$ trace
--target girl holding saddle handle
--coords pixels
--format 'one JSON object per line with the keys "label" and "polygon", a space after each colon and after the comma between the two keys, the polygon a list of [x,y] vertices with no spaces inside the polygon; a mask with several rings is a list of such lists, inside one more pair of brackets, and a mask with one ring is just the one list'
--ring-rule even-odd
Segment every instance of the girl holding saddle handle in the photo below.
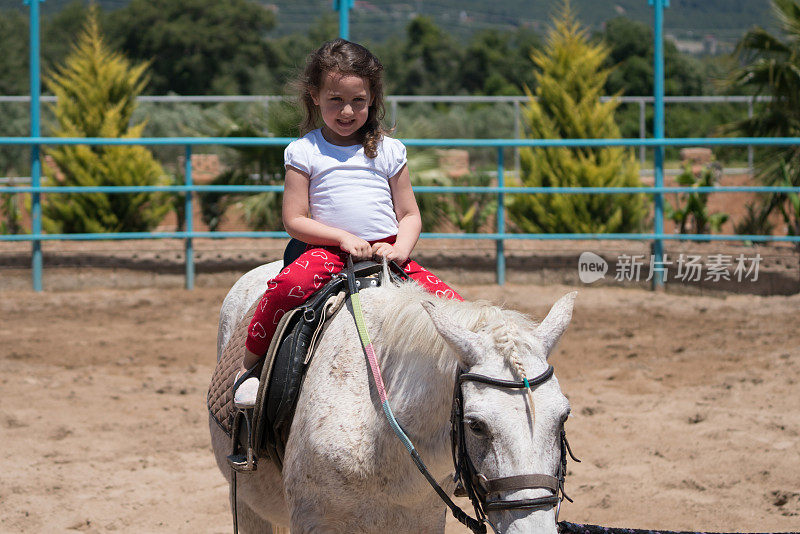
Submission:
{"label": "girl holding saddle handle", "polygon": [[258,304],[248,330],[245,355],[236,377],[234,401],[238,408],[249,408],[255,404],[259,378],[252,376],[240,381],[240,377],[263,359],[280,318],[289,310],[302,304],[344,267],[347,255],[356,260],[385,258],[400,265],[406,274],[432,294],[462,300],[459,294],[409,257],[421,232],[421,218],[412,190],[405,149],[401,142],[386,135],[381,123],[385,114],[381,63],[371,52],[361,45],[340,38],[325,43],[309,56],[306,67],[298,82],[300,97],[305,116],[301,128],[305,135],[289,144],[284,153],[286,171],[282,213],[285,229],[293,237],[308,244],[302,254],[266,284],[266,291]]}

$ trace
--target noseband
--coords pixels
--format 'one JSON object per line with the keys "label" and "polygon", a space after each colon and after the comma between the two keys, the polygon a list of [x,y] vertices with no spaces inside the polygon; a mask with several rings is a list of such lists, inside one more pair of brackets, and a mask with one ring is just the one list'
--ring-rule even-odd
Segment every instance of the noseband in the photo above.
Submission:
{"label": "noseband", "polygon": [[[556,507],[556,523],[562,500],[573,501],[564,493],[567,459],[567,453],[575,461],[580,462],[573,454],[567,441],[563,426],[560,432],[560,462],[556,475],[542,474],[524,474],[490,479],[477,471],[469,456],[466,446],[464,423],[462,383],[469,381],[477,382],[504,389],[515,389],[534,388],[550,379],[555,371],[552,365],[547,370],[529,381],[518,381],[499,379],[458,369],[456,377],[451,415],[451,449],[455,468],[454,481],[458,483],[457,492],[470,498],[479,521],[486,521],[486,513],[503,510],[546,508]],[[511,500],[505,500],[497,496],[501,492],[522,490],[523,489],[547,489],[552,495],[535,498]]]}

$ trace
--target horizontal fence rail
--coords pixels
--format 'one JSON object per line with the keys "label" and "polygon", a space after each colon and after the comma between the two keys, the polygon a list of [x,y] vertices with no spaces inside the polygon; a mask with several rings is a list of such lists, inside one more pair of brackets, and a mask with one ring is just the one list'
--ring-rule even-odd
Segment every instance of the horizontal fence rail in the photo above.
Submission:
{"label": "horizontal fence rail", "polygon": [[[497,196],[497,233],[422,233],[425,238],[492,240],[496,242],[496,262],[497,280],[501,285],[505,280],[504,240],[644,240],[660,244],[667,240],[779,242],[800,242],[800,236],[697,234],[672,234],[661,232],[635,233],[558,233],[550,234],[506,233],[504,196],[526,194],[647,194],[655,198],[668,193],[800,193],[800,187],[774,186],[667,187],[663,186],[621,187],[507,187],[504,182],[504,149],[515,147],[547,148],[568,147],[601,147],[614,146],[637,147],[747,145],[757,146],[800,145],[800,137],[779,138],[661,138],[639,139],[404,139],[405,145],[416,147],[477,147],[497,149],[497,186],[417,186],[414,191],[421,194],[456,193],[493,194]],[[193,238],[285,238],[289,235],[281,231],[193,231],[192,193],[208,192],[231,193],[283,192],[283,185],[195,185],[192,180],[192,147],[212,145],[233,146],[286,146],[294,138],[224,138],[218,137],[196,138],[61,138],[39,137],[0,137],[0,145],[25,145],[36,147],[43,145],[145,145],[150,146],[181,145],[185,147],[184,185],[142,186],[30,186],[0,187],[0,194],[19,194],[30,193],[34,195],[33,217],[40,217],[39,194],[72,194],[93,193],[124,194],[148,192],[185,193],[185,231],[165,232],[132,232],[88,234],[47,234],[35,231],[30,234],[0,235],[0,241],[30,241],[36,243],[47,241],[137,240],[142,239],[185,239],[186,288],[194,287],[194,268]],[[42,287],[40,279],[34,281],[34,287]],[[42,274],[34,269],[34,278]]]}
{"label": "horizontal fence rail", "polygon": [[[746,145],[767,146],[796,145],[800,144],[800,137],[774,137],[770,138],[750,137],[725,137],[721,138],[649,138],[645,139],[633,138],[579,139],[445,139],[401,139],[406,146],[429,147],[459,147],[494,148],[532,147],[543,148],[570,147],[593,147],[600,148],[608,146],[638,147],[683,146],[742,146]],[[296,138],[282,137],[180,137],[162,138],[158,137],[126,138],[22,137],[0,137],[0,145],[133,145],[166,146],[182,145],[189,146],[217,145],[230,146],[286,146]]]}
{"label": "horizontal fence rail", "polygon": [[[390,110],[391,124],[398,124],[399,105],[419,104],[505,104],[512,105],[514,109],[514,139],[524,138],[523,132],[521,110],[530,99],[526,96],[438,95],[388,95],[385,100]],[[294,97],[282,95],[143,95],[137,97],[136,101],[142,103],[181,104],[258,104],[268,108],[272,103],[289,102],[295,101]],[[770,102],[773,97],[766,95],[751,96],[745,95],[709,95],[705,96],[664,96],[664,104],[734,104],[747,105],[747,116],[752,118],[755,104]],[[621,104],[637,105],[639,117],[639,139],[646,139],[646,108],[655,104],[655,96],[600,96],[599,101],[604,103],[614,99]],[[0,104],[9,103],[30,104],[30,96],[25,95],[0,96]],[[752,169],[754,157],[753,148],[751,144],[747,148],[747,157],[748,169]],[[641,145],[639,155],[640,165],[643,171],[646,166],[645,147]],[[39,101],[52,104],[57,102],[57,97],[50,95],[40,97]],[[519,158],[515,155],[515,169],[519,170]]]}

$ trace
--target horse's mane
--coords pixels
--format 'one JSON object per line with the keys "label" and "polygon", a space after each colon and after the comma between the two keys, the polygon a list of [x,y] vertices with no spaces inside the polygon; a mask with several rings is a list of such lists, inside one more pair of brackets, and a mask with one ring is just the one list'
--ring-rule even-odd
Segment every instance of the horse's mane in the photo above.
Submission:
{"label": "horse's mane", "polygon": [[486,301],[459,301],[437,297],[427,292],[419,285],[410,282],[397,285],[385,284],[382,289],[385,293],[383,321],[380,330],[374,338],[384,346],[391,346],[399,357],[406,355],[416,357],[423,355],[433,358],[439,367],[449,366],[454,360],[454,353],[436,330],[429,316],[421,306],[421,302],[427,300],[444,309],[448,317],[456,324],[474,332],[482,332],[492,336],[501,353],[508,355],[510,365],[524,374],[516,354],[518,349],[530,349],[527,341],[531,336],[517,335],[522,331],[533,332],[537,324],[521,313],[496,306]]}

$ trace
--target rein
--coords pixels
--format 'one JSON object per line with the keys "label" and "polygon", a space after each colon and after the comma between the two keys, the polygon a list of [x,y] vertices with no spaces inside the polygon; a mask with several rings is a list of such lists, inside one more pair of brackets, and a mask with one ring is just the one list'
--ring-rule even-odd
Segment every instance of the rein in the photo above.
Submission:
{"label": "rein", "polygon": [[455,504],[432,476],[409,438],[396,420],[389,404],[379,366],[372,343],[367,330],[360,301],[359,289],[356,285],[353,270],[352,258],[348,255],[346,271],[348,292],[352,307],[354,317],[360,340],[367,357],[375,384],[382,406],[383,411],[388,421],[389,425],[408,451],[418,469],[440,497],[450,509],[456,519],[465,525],[475,534],[486,534],[486,527],[482,522],[471,517]]}
{"label": "rein", "polygon": [[[367,331],[360,300],[359,290],[355,281],[352,258],[348,256],[346,270],[347,286],[356,325],[361,343],[367,358],[384,413],[391,428],[409,452],[416,466],[442,500],[450,509],[454,517],[476,534],[485,534],[487,522],[496,533],[495,526],[486,518],[486,512],[498,510],[556,507],[556,523],[562,498],[570,500],[563,491],[566,472],[566,452],[577,461],[569,447],[563,427],[561,431],[561,459],[557,476],[533,474],[488,479],[476,471],[467,453],[464,432],[461,384],[466,381],[476,381],[496,387],[517,389],[526,388],[530,390],[551,378],[554,371],[552,366],[532,380],[515,381],[505,380],[459,370],[456,377],[453,406],[451,414],[451,441],[455,474],[454,481],[462,483],[475,509],[477,519],[470,516],[455,504],[432,476],[409,438],[396,420],[389,404],[373,345]],[[550,490],[552,495],[540,498],[515,500],[487,499],[488,494],[530,488],[542,488]]]}

